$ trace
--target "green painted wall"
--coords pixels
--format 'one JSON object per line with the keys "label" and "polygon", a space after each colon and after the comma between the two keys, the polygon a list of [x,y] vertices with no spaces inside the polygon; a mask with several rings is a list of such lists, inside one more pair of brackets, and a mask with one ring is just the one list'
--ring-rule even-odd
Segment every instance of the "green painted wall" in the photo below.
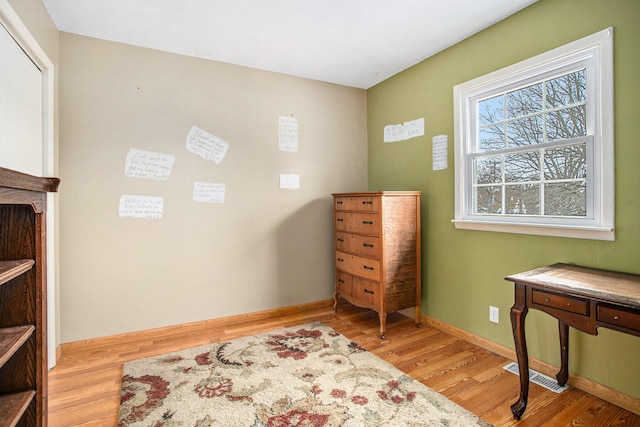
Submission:
{"label": "green painted wall", "polygon": [[[563,262],[640,274],[640,122],[638,118],[640,99],[640,0],[541,0],[528,8],[383,82],[368,90],[368,140],[369,190],[419,190],[423,192],[422,212],[423,248],[423,312],[430,316],[513,349],[509,311],[513,301],[513,285],[503,280],[506,275],[557,262]],[[453,86],[552,49],[604,29],[614,27],[615,83],[616,241],[612,242],[461,230],[456,230],[450,221],[454,217],[453,116]],[[570,344],[570,371],[640,399],[640,338],[601,328],[597,338],[571,329]],[[530,356],[559,366],[559,351],[556,322],[546,315],[534,310],[528,313],[526,328]],[[382,143],[384,125],[401,123],[425,117],[425,136],[391,144]],[[431,138],[439,134],[449,135],[449,161],[447,170],[432,171]],[[500,324],[489,323],[489,305],[500,307]]]}

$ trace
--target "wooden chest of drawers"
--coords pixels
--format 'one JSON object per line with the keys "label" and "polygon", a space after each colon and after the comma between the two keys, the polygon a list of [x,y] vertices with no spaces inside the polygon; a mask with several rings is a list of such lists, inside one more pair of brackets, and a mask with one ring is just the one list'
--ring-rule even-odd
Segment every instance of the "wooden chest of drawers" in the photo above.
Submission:
{"label": "wooden chest of drawers", "polygon": [[338,298],[342,297],[352,304],[374,310],[379,314],[380,324],[380,335],[384,339],[387,313],[414,307],[416,325],[420,327],[421,281],[420,230],[420,192],[385,191],[383,192],[341,193],[334,194],[335,300],[334,309],[337,309]]}

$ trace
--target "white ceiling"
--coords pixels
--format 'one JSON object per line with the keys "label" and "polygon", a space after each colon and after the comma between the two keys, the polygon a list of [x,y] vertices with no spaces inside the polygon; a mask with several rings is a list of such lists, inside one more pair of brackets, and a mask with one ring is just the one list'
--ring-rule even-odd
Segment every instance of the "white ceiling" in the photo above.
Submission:
{"label": "white ceiling", "polygon": [[55,24],[61,31],[175,53],[209,59],[302,77],[366,89],[431,56],[522,9],[537,0],[43,0]]}

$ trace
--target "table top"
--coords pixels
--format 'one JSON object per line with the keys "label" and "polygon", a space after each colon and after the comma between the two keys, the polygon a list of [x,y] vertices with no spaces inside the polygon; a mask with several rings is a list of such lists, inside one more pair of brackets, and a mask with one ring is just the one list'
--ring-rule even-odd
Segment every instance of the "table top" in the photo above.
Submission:
{"label": "table top", "polygon": [[505,280],[550,289],[582,296],[620,303],[640,308],[640,275],[588,268],[570,264],[559,263],[504,277]]}

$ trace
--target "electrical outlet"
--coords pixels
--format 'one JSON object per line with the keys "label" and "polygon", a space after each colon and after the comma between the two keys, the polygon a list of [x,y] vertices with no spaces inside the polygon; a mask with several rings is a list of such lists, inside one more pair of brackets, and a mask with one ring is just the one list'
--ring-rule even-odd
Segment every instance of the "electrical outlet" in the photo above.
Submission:
{"label": "electrical outlet", "polygon": [[490,306],[489,313],[489,319],[490,321],[495,323],[499,323],[499,309],[498,307]]}

